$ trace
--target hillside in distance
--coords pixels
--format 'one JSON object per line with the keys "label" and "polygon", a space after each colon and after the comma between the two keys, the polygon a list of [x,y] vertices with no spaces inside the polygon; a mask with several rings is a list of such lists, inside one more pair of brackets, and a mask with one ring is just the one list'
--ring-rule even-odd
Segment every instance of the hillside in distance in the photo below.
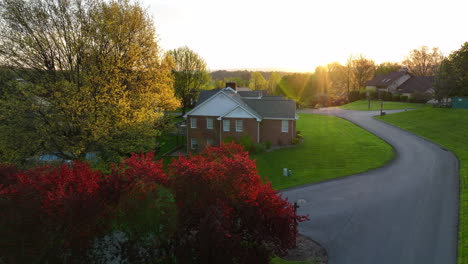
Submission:
{"label": "hillside in distance", "polygon": [[247,81],[250,80],[252,72],[260,72],[265,79],[268,80],[273,72],[276,72],[282,77],[286,75],[291,74],[291,72],[277,71],[260,71],[238,70],[233,70],[235,71],[227,70],[218,70],[210,73],[213,80],[220,80],[239,79]]}

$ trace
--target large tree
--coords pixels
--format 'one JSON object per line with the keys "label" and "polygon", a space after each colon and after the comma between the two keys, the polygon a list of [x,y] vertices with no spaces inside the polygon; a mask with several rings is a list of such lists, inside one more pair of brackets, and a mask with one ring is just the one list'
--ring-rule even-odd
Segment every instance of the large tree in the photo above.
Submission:
{"label": "large tree", "polygon": [[437,47],[430,48],[426,46],[423,46],[418,49],[414,49],[410,51],[410,53],[402,63],[402,64],[406,66],[413,75],[420,76],[434,76],[436,73],[438,68],[444,57]]}
{"label": "large tree", "polygon": [[375,70],[375,62],[372,60],[365,57],[365,56],[361,54],[354,57],[350,60],[349,64],[353,82],[353,90],[357,90],[365,88],[367,81],[373,78]]}
{"label": "large tree", "polygon": [[16,71],[21,80],[10,86],[0,100],[0,152],[4,161],[22,162],[28,157],[44,153],[55,152],[64,158],[73,159],[81,157],[92,150],[119,156],[133,151],[149,150],[155,147],[155,138],[160,132],[160,121],[164,111],[176,108],[178,103],[173,94],[173,84],[170,61],[161,59],[153,22],[144,9],[137,4],[124,0],[111,1],[97,0],[1,0],[0,5],[0,63]]}
{"label": "large tree", "polygon": [[457,94],[456,84],[455,71],[453,63],[448,59],[443,60],[435,77],[434,83],[435,91],[435,98],[440,101],[444,99]]}
{"label": "large tree", "polygon": [[296,101],[299,106],[313,106],[317,103],[316,96],[318,93],[316,85],[315,75],[307,73],[292,73],[282,77],[280,82],[278,84],[276,93],[279,95],[282,95],[288,98]]}
{"label": "large tree", "polygon": [[268,84],[267,89],[268,90],[271,95],[272,93],[272,95],[276,93],[277,86],[279,83],[281,79],[281,77],[279,73],[277,72],[272,72],[268,80]]}
{"label": "large tree", "polygon": [[437,73],[435,77],[436,98],[440,99],[458,95],[468,96],[468,42],[465,42],[460,49],[453,52],[447,58],[443,60]]}
{"label": "large tree", "polygon": [[210,82],[210,77],[207,71],[207,65],[203,58],[198,54],[186,46],[166,52],[168,57],[171,58],[174,62],[173,72],[175,77],[175,91],[176,95],[180,100],[182,104],[182,114],[184,115],[187,107],[189,107],[193,105],[201,89]]}
{"label": "large tree", "polygon": [[393,72],[399,71],[401,69],[401,65],[399,63],[393,62],[383,62],[377,66],[375,72],[375,76],[386,74]]}
{"label": "large tree", "polygon": [[343,102],[347,97],[347,68],[339,63],[334,61],[326,66],[328,71],[329,79],[330,83],[328,93],[330,100],[334,103]]}
{"label": "large tree", "polygon": [[252,72],[251,75],[249,83],[249,88],[253,90],[266,90],[268,87],[268,83],[262,74],[263,73],[257,72]]}

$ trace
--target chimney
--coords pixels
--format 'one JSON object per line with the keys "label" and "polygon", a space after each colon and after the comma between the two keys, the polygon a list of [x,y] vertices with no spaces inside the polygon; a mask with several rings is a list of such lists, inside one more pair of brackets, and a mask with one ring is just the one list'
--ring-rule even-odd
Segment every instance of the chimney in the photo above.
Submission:
{"label": "chimney", "polygon": [[229,87],[236,91],[237,91],[236,83],[234,82],[227,82],[226,85],[226,87]]}

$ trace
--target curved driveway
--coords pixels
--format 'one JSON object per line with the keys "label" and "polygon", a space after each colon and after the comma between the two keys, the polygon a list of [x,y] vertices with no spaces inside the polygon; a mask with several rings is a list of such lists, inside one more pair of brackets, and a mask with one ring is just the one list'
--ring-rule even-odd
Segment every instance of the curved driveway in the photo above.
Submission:
{"label": "curved driveway", "polygon": [[321,110],[310,110],[306,112],[339,116],[348,120],[375,134],[393,146],[396,152],[396,158],[385,166],[375,170],[326,182],[284,190],[283,195],[291,201],[302,199],[306,201],[299,209],[299,214],[309,214],[311,220],[300,224],[299,231],[319,242],[327,249],[330,264],[352,263],[361,264],[445,263],[456,263],[457,249],[457,235],[459,192],[458,160],[452,153],[432,143],[403,130],[372,118],[379,113],[375,111],[353,111],[330,108]]}

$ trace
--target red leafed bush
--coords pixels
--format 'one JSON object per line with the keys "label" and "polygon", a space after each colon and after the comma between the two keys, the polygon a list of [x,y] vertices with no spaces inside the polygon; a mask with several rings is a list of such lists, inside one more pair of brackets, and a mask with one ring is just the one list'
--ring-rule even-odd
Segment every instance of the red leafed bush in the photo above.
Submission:
{"label": "red leafed bush", "polygon": [[[112,227],[129,235],[130,242],[120,248],[142,262],[189,263],[267,263],[272,255],[281,255],[294,245],[297,233],[297,223],[307,218],[297,215],[292,204],[285,200],[267,183],[262,183],[254,163],[240,145],[227,144],[220,147],[210,147],[199,155],[176,159],[169,166],[169,177],[164,173],[162,161],[154,162],[152,153],[133,155],[113,168],[108,176],[90,168],[88,164],[79,162],[59,167],[41,167],[26,171],[17,171],[13,166],[0,166],[0,246],[0,254],[7,263],[29,263],[33,262],[70,263],[86,262],[86,250],[90,248],[90,242],[106,234],[112,234]],[[106,252],[106,248],[97,247],[95,252]],[[142,248],[145,253],[151,259],[142,258]]]}
{"label": "red leafed bush", "polygon": [[100,227],[96,223],[105,211],[105,204],[101,199],[99,191],[102,175],[98,172],[93,170],[86,164],[76,162],[73,166],[63,165],[59,167],[40,167],[26,171],[19,171],[14,174],[10,174],[10,181],[0,192],[0,201],[5,209],[2,213],[0,232],[1,241],[2,255],[10,257],[12,262],[26,262],[36,258],[48,258],[52,256],[60,255],[61,250],[78,248],[95,234]]}
{"label": "red leafed bush", "polygon": [[52,167],[46,166],[26,171],[17,171],[12,167],[0,166],[0,205],[2,209],[0,216],[0,255],[9,258],[7,262],[18,263],[26,263],[32,260],[45,259],[54,262],[64,261],[64,253],[68,254],[68,259],[77,260],[80,256],[84,256],[91,240],[109,230],[111,220],[121,198],[130,192],[137,190],[141,192],[154,190],[156,184],[167,184],[167,178],[162,169],[162,162],[152,162],[153,154],[139,155],[134,154],[114,169],[110,175],[104,175],[90,168],[89,164],[78,162],[58,167]]}
{"label": "red leafed bush", "polygon": [[169,164],[170,185],[173,190],[179,212],[178,244],[177,259],[182,263],[268,263],[272,255],[281,255],[294,245],[297,233],[297,222],[303,221],[307,218],[297,215],[292,204],[280,197],[277,192],[273,190],[270,184],[262,182],[256,170],[255,162],[249,159],[249,154],[240,146],[232,143],[217,147],[209,147],[198,156],[182,157]]}

